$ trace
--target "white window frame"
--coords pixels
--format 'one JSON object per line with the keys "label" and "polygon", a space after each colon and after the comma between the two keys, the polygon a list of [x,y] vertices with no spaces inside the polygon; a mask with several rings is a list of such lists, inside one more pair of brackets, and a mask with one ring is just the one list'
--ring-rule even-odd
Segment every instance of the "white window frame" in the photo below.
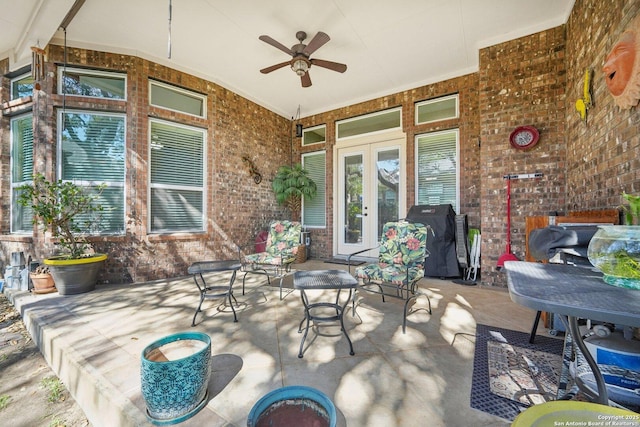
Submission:
{"label": "white window frame", "polygon": [[419,201],[420,170],[419,165],[420,156],[419,147],[419,139],[426,136],[443,134],[446,133],[455,133],[455,143],[456,159],[455,172],[456,176],[455,185],[456,186],[455,191],[456,192],[454,209],[455,213],[459,213],[460,205],[460,149],[459,128],[449,129],[440,131],[424,133],[415,135],[414,145],[415,153],[415,162],[414,166],[415,170],[415,205],[426,204],[431,204]]}
{"label": "white window frame", "polygon": [[[206,231],[207,225],[208,196],[207,193],[207,161],[207,129],[154,118],[150,118],[148,122],[149,148],[148,147],[149,170],[148,176],[147,195],[148,204],[147,211],[148,220],[147,223],[148,234],[157,235],[183,233],[201,233]],[[158,123],[187,129],[201,132],[203,136],[202,156],[203,170],[203,180],[201,187],[194,187],[174,186],[163,184],[155,184],[151,182],[152,177],[151,166],[151,152],[154,144],[151,140],[152,136],[152,123]],[[186,230],[152,230],[152,188],[177,189],[183,189],[202,192],[202,228]]]}
{"label": "white window frame", "polygon": [[[338,121],[336,121],[336,141],[344,141],[349,139],[362,137],[363,135],[367,135],[367,136],[385,133],[396,130],[402,130],[402,107],[396,107],[359,116]],[[390,127],[368,132],[364,132],[343,137],[339,137],[340,126],[343,124],[349,123],[361,120],[366,120],[376,116],[392,113],[398,112],[400,121],[399,126]]]}
{"label": "white window frame", "polygon": [[119,187],[123,188],[122,197],[122,211],[123,215],[122,222],[122,228],[118,231],[100,231],[96,233],[90,233],[97,235],[119,235],[124,234],[126,227],[126,204],[127,196],[126,177],[127,173],[126,166],[126,160],[127,144],[126,137],[127,119],[126,114],[92,110],[70,109],[65,110],[59,109],[57,116],[58,123],[57,130],[57,162],[56,171],[58,178],[63,176],[62,164],[60,162],[63,157],[63,144],[62,139],[63,125],[63,114],[82,114],[108,116],[120,117],[123,119],[125,128],[124,133],[125,137],[124,144],[124,151],[123,178],[121,183],[117,181],[66,179],[64,181],[72,182],[77,185],[86,188],[94,187],[98,185],[106,184],[107,188],[112,187]]}
{"label": "white window frame", "polygon": [[[321,125],[315,126],[304,129],[303,128],[302,146],[309,146],[322,144],[326,143],[326,126],[327,125],[323,124]],[[325,130],[325,136],[324,140],[311,143],[305,143],[305,136],[307,133],[311,133],[317,130],[324,128]]]}
{"label": "white window frame", "polygon": [[[11,79],[10,84],[10,89],[11,93],[10,96],[11,100],[19,99],[19,97],[14,92],[14,83],[21,80],[31,77],[31,73],[24,73],[19,76],[15,76],[17,77]],[[33,91],[33,86],[32,89]]]}
{"label": "white window frame", "polygon": [[[459,118],[459,94],[454,94],[452,95],[444,96],[437,98],[432,99],[419,102],[415,103],[415,124],[419,125],[437,122],[447,120]],[[419,121],[419,110],[421,106],[428,105],[436,104],[442,102],[448,101],[453,99],[455,102],[455,111],[454,116],[435,119],[422,122]]]}
{"label": "white window frame", "polygon": [[[169,111],[173,111],[195,117],[207,118],[207,95],[185,89],[172,85],[154,80],[149,80],[149,86],[148,90],[149,96],[149,105]],[[153,86],[157,86],[178,93],[199,99],[202,103],[202,115],[195,114],[180,110],[169,108],[165,106],[152,103],[152,96]]]}
{"label": "white window frame", "polygon": [[[127,89],[128,85],[126,73],[110,72],[97,70],[59,66],[58,69],[58,94],[71,97],[86,97],[100,99],[107,99],[115,101],[127,101]],[[124,98],[109,98],[97,96],[72,94],[70,93],[64,93],[64,84],[63,77],[65,73],[71,73],[89,76],[98,76],[116,79],[122,79],[124,83]]]}
{"label": "white window frame", "polygon": [[[30,113],[18,116],[11,119],[10,126],[10,161],[11,169],[10,173],[11,199],[10,229],[12,234],[23,234],[27,235],[33,233],[33,229],[17,230],[14,229],[14,214],[17,209],[25,210],[30,208],[19,205],[14,196],[17,188],[25,184],[29,184],[33,182],[32,176],[25,180],[18,183],[13,181],[15,163],[14,162],[14,134],[13,127],[15,122],[22,119],[31,118],[33,125],[33,113]],[[32,160],[32,167],[33,165],[33,158]]]}
{"label": "white window frame", "polygon": [[306,169],[305,163],[305,159],[308,157],[317,156],[323,153],[324,157],[324,167],[322,171],[324,175],[324,183],[318,185],[317,181],[318,191],[316,198],[322,197],[324,209],[323,210],[323,215],[324,223],[321,225],[309,225],[305,223],[305,201],[303,197],[302,204],[301,214],[302,219],[302,223],[306,228],[315,229],[322,229],[326,228],[327,224],[327,214],[326,191],[326,181],[327,177],[326,168],[326,150],[316,151],[302,154],[301,158],[302,162],[302,166]]}

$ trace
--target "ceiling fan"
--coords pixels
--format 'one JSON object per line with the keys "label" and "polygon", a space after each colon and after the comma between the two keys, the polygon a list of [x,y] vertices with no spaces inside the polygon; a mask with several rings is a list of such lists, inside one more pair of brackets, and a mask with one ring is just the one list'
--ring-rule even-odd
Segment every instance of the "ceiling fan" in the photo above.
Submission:
{"label": "ceiling fan", "polygon": [[313,65],[325,68],[342,73],[346,71],[347,65],[321,59],[309,58],[314,52],[329,41],[330,37],[325,32],[318,32],[306,46],[303,42],[308,36],[304,31],[299,31],[295,34],[299,42],[290,48],[290,49],[267,35],[261,35],[259,39],[268,44],[292,56],[291,60],[270,66],[260,70],[261,73],[266,74],[289,65],[296,74],[301,77],[301,83],[303,87],[308,87],[312,85],[308,70]]}

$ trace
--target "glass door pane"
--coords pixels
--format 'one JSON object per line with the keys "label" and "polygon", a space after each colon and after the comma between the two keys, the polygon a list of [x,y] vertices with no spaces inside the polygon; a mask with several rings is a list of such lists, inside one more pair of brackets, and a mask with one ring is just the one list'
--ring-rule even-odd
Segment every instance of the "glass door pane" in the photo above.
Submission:
{"label": "glass door pane", "polygon": [[377,236],[381,235],[383,226],[386,222],[399,220],[399,195],[400,173],[400,160],[399,149],[382,150],[378,151],[376,158],[377,182]]}
{"label": "glass door pane", "polygon": [[362,243],[363,221],[363,181],[364,163],[362,154],[346,155],[344,162],[344,204],[345,208],[344,215],[344,234],[343,238],[345,243],[356,244]]}

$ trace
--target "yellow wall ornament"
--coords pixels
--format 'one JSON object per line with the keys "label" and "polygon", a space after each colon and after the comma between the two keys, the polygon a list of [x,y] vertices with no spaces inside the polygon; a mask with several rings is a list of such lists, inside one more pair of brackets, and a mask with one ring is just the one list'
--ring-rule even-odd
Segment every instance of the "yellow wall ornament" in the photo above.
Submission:
{"label": "yellow wall ornament", "polygon": [[577,111],[581,119],[586,123],[587,117],[587,112],[592,104],[590,90],[591,71],[587,68],[584,75],[583,82],[583,90],[582,97],[577,100],[575,104],[576,111]]}

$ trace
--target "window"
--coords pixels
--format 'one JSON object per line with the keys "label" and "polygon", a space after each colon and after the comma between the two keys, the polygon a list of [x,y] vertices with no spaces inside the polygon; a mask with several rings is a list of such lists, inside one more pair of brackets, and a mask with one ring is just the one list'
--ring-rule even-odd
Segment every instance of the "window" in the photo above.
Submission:
{"label": "window", "polygon": [[126,76],[123,74],[90,70],[69,68],[59,67],[59,74],[58,90],[60,94],[124,100],[126,99]]}
{"label": "window", "polygon": [[206,95],[200,94],[158,82],[150,81],[150,86],[149,90],[150,94],[150,105],[192,115],[199,117],[206,118]]}
{"label": "window", "polygon": [[206,130],[155,120],[150,120],[150,230],[155,233],[204,231],[205,169],[204,151]]}
{"label": "window", "polygon": [[30,207],[24,207],[17,203],[20,193],[18,187],[31,182],[33,173],[33,117],[31,113],[11,120],[11,185],[12,189],[11,212],[11,232],[16,233],[31,233],[33,230],[32,216],[32,211]]}
{"label": "window", "polygon": [[30,74],[26,75],[23,75],[11,81],[11,100],[17,99],[22,97],[31,96],[33,92],[34,81]]}
{"label": "window", "polygon": [[321,125],[302,130],[303,134],[302,145],[305,146],[309,145],[322,143],[326,142],[326,125]]}
{"label": "window", "polygon": [[401,108],[395,108],[395,109],[378,112],[354,118],[343,120],[337,123],[337,139],[343,138],[381,131],[385,131],[395,129],[401,129]]}
{"label": "window", "polygon": [[302,165],[309,173],[309,177],[313,179],[317,186],[317,195],[311,200],[303,200],[302,215],[302,222],[305,227],[326,227],[326,154],[324,151],[302,154]]}
{"label": "window", "polygon": [[431,205],[450,204],[457,213],[459,194],[458,143],[458,129],[430,133],[416,136],[416,205]]}
{"label": "window", "polygon": [[459,117],[458,104],[458,94],[439,98],[425,101],[416,104],[415,112],[416,116],[415,121],[417,125]]}
{"label": "window", "polygon": [[119,114],[73,111],[59,112],[60,132],[58,154],[59,177],[63,180],[71,181],[88,189],[106,183],[106,188],[97,201],[105,208],[95,230],[90,231],[95,234],[106,233],[122,233],[124,229],[124,215],[125,141],[125,115]]}

